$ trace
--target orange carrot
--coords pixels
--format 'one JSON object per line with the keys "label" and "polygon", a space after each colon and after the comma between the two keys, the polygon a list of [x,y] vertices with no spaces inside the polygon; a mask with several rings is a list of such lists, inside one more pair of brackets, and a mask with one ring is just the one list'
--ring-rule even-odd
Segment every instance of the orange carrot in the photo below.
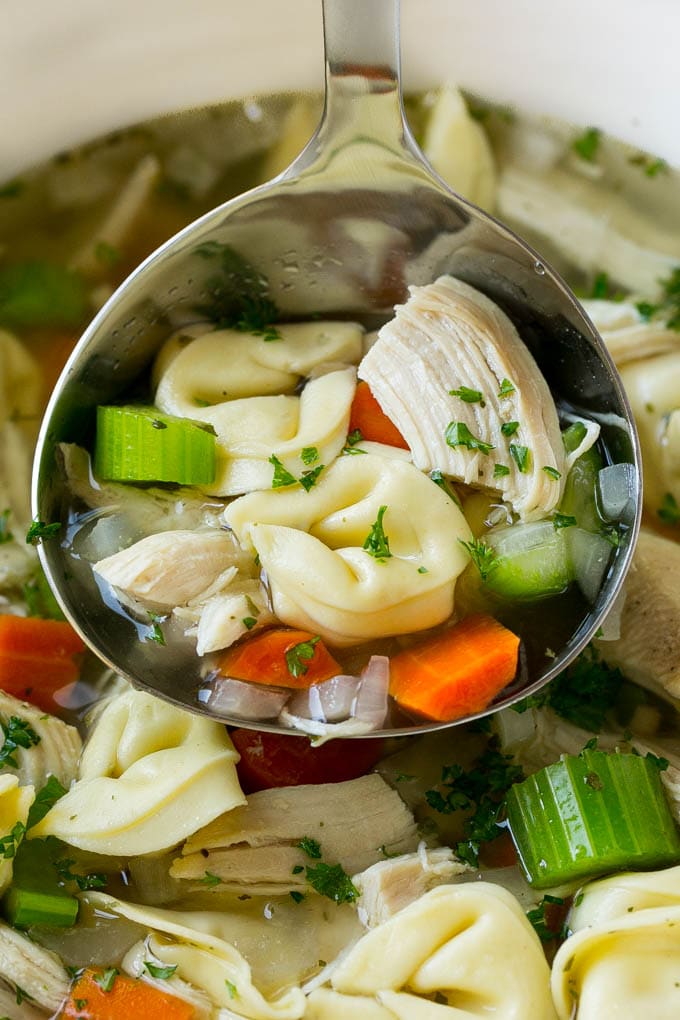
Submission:
{"label": "orange carrot", "polygon": [[139,979],[132,979],[123,975],[89,969],[84,971],[72,987],[68,998],[59,1015],[64,1020],[195,1020],[195,1010],[192,1004],[174,995],[166,993]]}
{"label": "orange carrot", "polygon": [[341,667],[331,655],[318,636],[306,631],[287,629],[270,629],[248,639],[229,649],[219,658],[217,668],[222,675],[263,684],[298,689],[306,689],[341,673]]}
{"label": "orange carrot", "polygon": [[20,699],[29,701],[48,711],[54,710],[53,693],[79,678],[80,666],[74,657],[83,654],[86,646],[68,622],[34,617],[20,617],[8,614],[0,615],[0,689]]}
{"label": "orange carrot", "polygon": [[515,677],[520,639],[492,617],[477,615],[466,618],[435,638],[399,652],[390,662],[390,693],[404,710],[435,721],[448,722],[482,710]]}
{"label": "orange carrot", "polygon": [[361,380],[357,385],[351,409],[349,427],[350,433],[358,429],[365,440],[376,442],[405,449],[409,449],[408,445],[401,433],[389,418],[385,415],[366,382]]}

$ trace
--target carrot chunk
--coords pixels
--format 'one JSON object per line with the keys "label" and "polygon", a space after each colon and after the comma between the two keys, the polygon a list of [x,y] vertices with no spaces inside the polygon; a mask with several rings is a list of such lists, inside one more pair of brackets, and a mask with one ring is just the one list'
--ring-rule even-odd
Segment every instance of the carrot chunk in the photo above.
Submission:
{"label": "carrot chunk", "polygon": [[83,972],[71,989],[69,997],[58,1016],[64,1020],[150,1020],[195,1020],[195,1010],[192,1004],[174,995],[166,993],[141,980],[136,980],[111,970],[106,972],[89,969]]}
{"label": "carrot chunk", "polygon": [[358,429],[363,439],[405,449],[410,449],[401,433],[389,418],[385,415],[376,399],[365,381],[360,381],[357,386],[351,408],[349,428],[350,432]]}
{"label": "carrot chunk", "polygon": [[218,660],[217,669],[222,675],[263,684],[296,689],[306,689],[341,673],[342,669],[317,635],[299,630],[277,628],[262,632],[227,650]]}
{"label": "carrot chunk", "polygon": [[491,616],[478,615],[468,617],[435,638],[403,650],[390,660],[390,693],[404,710],[435,721],[448,722],[483,710],[516,674],[520,639]]}
{"label": "carrot chunk", "polygon": [[56,691],[78,679],[80,666],[76,658],[85,651],[84,643],[68,622],[34,617],[20,617],[9,614],[0,615],[0,689],[20,699],[29,701],[48,711],[54,710],[53,696]]}

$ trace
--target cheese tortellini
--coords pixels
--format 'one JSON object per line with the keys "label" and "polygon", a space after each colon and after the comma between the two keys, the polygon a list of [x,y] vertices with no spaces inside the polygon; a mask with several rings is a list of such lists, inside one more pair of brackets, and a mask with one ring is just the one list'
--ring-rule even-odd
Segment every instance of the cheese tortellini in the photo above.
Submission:
{"label": "cheese tortellini", "polygon": [[631,1020],[674,1020],[680,1013],[680,866],[658,872],[620,875],[589,884],[580,894],[569,921],[574,933],[560,948],[553,963],[552,989],[559,1020],[600,1020],[604,1017]]}
{"label": "cheese tortellini", "polygon": [[[408,462],[367,455],[341,458],[323,472],[309,493],[299,488],[248,494],[230,504],[223,516],[243,545],[254,547],[267,576],[276,616],[284,623],[317,633],[334,645],[345,645],[373,638],[419,631],[442,622],[452,614],[455,581],[469,560],[458,539],[470,539],[469,527],[455,503],[430,479]],[[383,508],[381,526],[389,544],[389,556],[372,555],[365,546]]]}
{"label": "cheese tortellini", "polygon": [[156,852],[173,846],[221,814],[245,802],[235,770],[237,754],[223,726],[177,708],[143,692],[130,690],[112,700],[100,715],[81,758],[78,781],[31,830],[30,836],[42,837],[52,835],[82,849],[105,854],[137,855]]}
{"label": "cheese tortellini", "polygon": [[549,969],[538,939],[517,900],[500,886],[484,882],[439,886],[363,936],[330,972],[331,988],[320,988],[309,994],[308,1020],[339,1020],[355,1016],[372,1020],[456,1020],[491,1016],[503,1020],[556,1020],[549,988]]}
{"label": "cheese tortellini", "polygon": [[[33,786],[19,786],[18,778],[14,775],[2,774],[0,778],[0,838],[8,838],[11,845],[13,831],[18,824],[22,831],[26,824],[29,810],[34,800],[35,791]],[[6,850],[0,858],[0,896],[7,888],[11,882],[13,870],[13,859],[11,850]],[[21,840],[17,839],[16,844]]]}

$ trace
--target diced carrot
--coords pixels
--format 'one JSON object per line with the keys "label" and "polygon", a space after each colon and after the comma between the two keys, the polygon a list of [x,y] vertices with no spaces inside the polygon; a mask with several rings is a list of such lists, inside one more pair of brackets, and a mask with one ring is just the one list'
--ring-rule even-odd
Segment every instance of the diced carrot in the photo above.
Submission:
{"label": "diced carrot", "polygon": [[34,617],[20,617],[9,614],[0,615],[0,689],[20,699],[29,701],[48,711],[54,710],[53,694],[58,690],[79,678],[80,666],[75,658],[85,651],[84,643],[68,622]]}
{"label": "diced carrot", "polygon": [[110,982],[110,990],[106,992],[95,979],[101,978],[104,972],[88,969],[83,972],[71,989],[68,999],[59,1015],[64,1020],[195,1020],[195,1009],[192,1004],[174,995],[166,993],[143,981],[117,974],[111,982],[103,981],[105,988]]}
{"label": "diced carrot", "polygon": [[466,618],[435,638],[401,651],[390,660],[390,693],[405,711],[437,721],[448,722],[483,710],[502,689],[515,677],[520,639],[491,616],[477,615]]}
{"label": "diced carrot", "polygon": [[401,433],[389,418],[385,415],[376,399],[365,381],[360,381],[357,386],[351,407],[349,428],[350,432],[358,429],[365,440],[376,442],[405,449],[409,449],[408,445]]}
{"label": "diced carrot", "polygon": [[217,669],[222,675],[263,684],[298,689],[306,689],[341,673],[342,669],[317,635],[300,630],[276,629],[264,631],[228,649],[218,660]]}

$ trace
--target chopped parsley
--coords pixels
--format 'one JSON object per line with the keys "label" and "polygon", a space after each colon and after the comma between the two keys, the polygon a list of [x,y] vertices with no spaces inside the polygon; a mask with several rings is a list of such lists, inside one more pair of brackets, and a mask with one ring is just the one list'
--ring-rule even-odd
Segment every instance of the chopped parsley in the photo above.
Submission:
{"label": "chopped parsley", "polygon": [[418,567],[417,572],[420,574],[425,574],[429,572],[427,568],[423,565],[422,565]]}
{"label": "chopped parsley", "polygon": [[572,150],[582,159],[588,162],[595,162],[599,149],[602,133],[598,128],[593,127],[589,127],[579,136],[572,141]]}
{"label": "chopped parsley", "polygon": [[315,652],[315,647],[321,638],[317,636],[307,641],[298,643],[285,652],[285,658],[288,671],[292,677],[297,678],[306,675],[309,668],[307,664],[313,659]]}
{"label": "chopped parsley", "polygon": [[482,580],[486,580],[489,575],[497,565],[498,561],[498,557],[494,549],[481,539],[473,539],[468,542],[458,538],[459,543],[468,551],[473,562],[477,568],[481,576]]}
{"label": "chopped parsley", "polygon": [[516,444],[509,444],[509,451],[518,468],[521,473],[526,473],[529,471],[530,461],[530,451],[528,447]]}
{"label": "chopped parsley", "polygon": [[364,437],[360,429],[356,428],[350,432],[347,437],[347,445],[351,447],[362,441]]}
{"label": "chopped parsley", "polygon": [[340,864],[330,865],[320,861],[319,865],[306,867],[306,879],[316,892],[333,900],[337,903],[352,902],[358,898],[359,892],[352,882],[350,876],[345,872]]}
{"label": "chopped parsley", "polygon": [[0,723],[4,737],[4,742],[0,750],[0,767],[7,766],[18,768],[18,763],[13,753],[19,748],[28,749],[40,743],[41,738],[30,725],[27,721],[16,716],[11,716],[6,724]]}
{"label": "chopped parsley", "polygon": [[237,987],[234,983],[230,981],[225,979],[225,985],[230,999],[234,999],[239,997]]}
{"label": "chopped parsley", "polygon": [[105,992],[110,992],[112,989],[119,972],[114,966],[105,970],[101,973],[94,976],[93,981]]}
{"label": "chopped parsley", "polygon": [[25,1000],[31,1002],[35,1001],[33,996],[27,992],[16,983],[15,988],[16,1001],[17,1005],[21,1005]]}
{"label": "chopped parsley", "polygon": [[150,612],[148,615],[151,621],[149,629],[145,638],[161,646],[165,646],[166,642],[161,626],[162,617]]}
{"label": "chopped parsley", "polygon": [[177,969],[177,964],[164,966],[145,961],[144,966],[148,972],[152,977],[157,979],[166,980],[173,976]]}
{"label": "chopped parsley", "polygon": [[471,450],[477,450],[485,455],[495,448],[492,444],[487,443],[476,437],[471,433],[467,425],[463,422],[456,422],[452,421],[445,430],[445,438],[447,445],[453,448],[461,446]]}
{"label": "chopped parsley", "polygon": [[628,161],[631,165],[637,166],[641,168],[646,176],[653,178],[657,176],[661,173],[668,173],[670,169],[668,163],[662,158],[654,157],[644,153],[639,153],[630,157]]}
{"label": "chopped parsley", "polygon": [[253,617],[244,617],[241,621],[243,625],[248,631],[255,627],[257,623],[257,619]]}
{"label": "chopped parsley", "polygon": [[0,324],[12,328],[64,327],[78,329],[87,319],[89,306],[88,287],[82,274],[63,265],[45,260],[34,259],[4,265],[0,270]]}
{"label": "chopped parsley", "polygon": [[561,472],[555,468],[551,466],[543,466],[542,471],[549,477],[553,480],[559,480],[561,477]]}
{"label": "chopped parsley", "polygon": [[668,525],[673,526],[680,524],[680,507],[672,494],[669,492],[664,494],[661,505],[657,510],[657,515],[662,522]]}
{"label": "chopped parsley", "polygon": [[356,447],[348,446],[344,446],[341,452],[343,456],[352,455],[362,455],[367,454],[368,451]]}
{"label": "chopped parsley", "polygon": [[29,616],[34,616],[46,619],[65,620],[64,615],[52,591],[42,570],[38,567],[36,573],[33,578],[25,583],[22,588],[22,593]]}
{"label": "chopped parsley", "polygon": [[274,470],[271,487],[274,489],[289,486],[295,484],[297,480],[285,467],[277,456],[273,454],[267,459],[274,466]]}
{"label": "chopped parsley", "polygon": [[303,471],[302,475],[299,479],[300,484],[308,493],[315,484],[320,474],[324,469],[324,465],[321,464],[310,470]]}
{"label": "chopped parsley", "polygon": [[506,476],[510,474],[510,470],[507,466],[500,463],[495,463],[494,468],[493,477],[497,478]]}
{"label": "chopped parsley", "polygon": [[563,906],[565,902],[563,898],[546,894],[538,905],[527,912],[527,917],[542,942],[551,941],[559,937],[561,933],[560,912],[549,907]]}
{"label": "chopped parsley", "polygon": [[313,446],[309,447],[306,447],[301,450],[300,458],[305,465],[313,464],[319,457],[318,449]]}
{"label": "chopped parsley", "polygon": [[561,513],[557,511],[553,515],[552,520],[555,531],[577,525],[577,520],[574,516]]}
{"label": "chopped parsley", "polygon": [[16,855],[17,850],[24,837],[27,830],[25,825],[18,820],[9,833],[0,839],[0,858],[7,860],[13,859]]}
{"label": "chopped parsley", "polygon": [[39,541],[55,536],[62,527],[61,522],[46,523],[39,520],[34,520],[31,524],[26,534],[26,544],[35,544]]}
{"label": "chopped parsley", "polygon": [[202,879],[200,879],[200,883],[206,887],[211,888],[221,883],[221,878],[207,870],[206,870]]}
{"label": "chopped parsley", "polygon": [[299,904],[301,902],[305,899],[305,895],[299,891],[295,890],[291,890],[289,894],[291,898],[294,902]]}
{"label": "chopped parsley", "polygon": [[501,427],[501,432],[504,436],[509,437],[515,434],[519,427],[519,421],[510,421],[502,424]]}
{"label": "chopped parsley", "polygon": [[680,266],[676,266],[672,271],[669,277],[660,281],[663,291],[661,299],[658,303],[642,302],[636,306],[643,319],[648,320],[655,315],[664,315],[667,329],[680,331]]}
{"label": "chopped parsley", "polygon": [[106,876],[102,873],[91,873],[83,875],[78,873],[72,873],[71,868],[76,862],[74,859],[66,858],[54,860],[54,866],[60,879],[65,882],[71,881],[75,883],[80,891],[86,891],[106,888],[107,882]]}
{"label": "chopped parsley", "polygon": [[303,837],[297,845],[307,856],[313,859],[321,859],[321,848],[319,842],[311,837]]}
{"label": "chopped parsley", "polygon": [[566,452],[570,453],[575,451],[581,445],[587,434],[587,430],[585,425],[580,421],[576,421],[567,428],[562,433],[563,444]]}
{"label": "chopped parsley", "polygon": [[383,518],[388,506],[384,505],[379,508],[376,520],[371,527],[369,534],[363,544],[363,549],[380,562],[383,562],[392,556],[389,546],[389,538],[385,533],[383,527]]}
{"label": "chopped parsley", "polygon": [[440,469],[435,469],[430,472],[429,477],[438,487],[442,489],[451,500],[462,510],[462,504],[455,490]]}
{"label": "chopped parsley", "polygon": [[27,829],[29,829],[41,820],[61,797],[67,792],[65,788],[54,775],[50,775],[44,785],[37,794],[34,801],[29,810],[27,821]]}
{"label": "chopped parsley", "polygon": [[449,391],[449,395],[457,397],[467,403],[479,403],[483,409],[486,405],[481,391],[475,390],[465,386],[461,386],[457,389]]}
{"label": "chopped parsley", "polygon": [[9,519],[11,511],[8,507],[0,513],[0,544],[4,544],[12,541],[13,535],[9,528]]}
{"label": "chopped parsley", "polygon": [[507,397],[511,395],[515,392],[515,386],[509,379],[505,378],[502,381],[500,388],[497,395],[499,398],[503,398]]}

